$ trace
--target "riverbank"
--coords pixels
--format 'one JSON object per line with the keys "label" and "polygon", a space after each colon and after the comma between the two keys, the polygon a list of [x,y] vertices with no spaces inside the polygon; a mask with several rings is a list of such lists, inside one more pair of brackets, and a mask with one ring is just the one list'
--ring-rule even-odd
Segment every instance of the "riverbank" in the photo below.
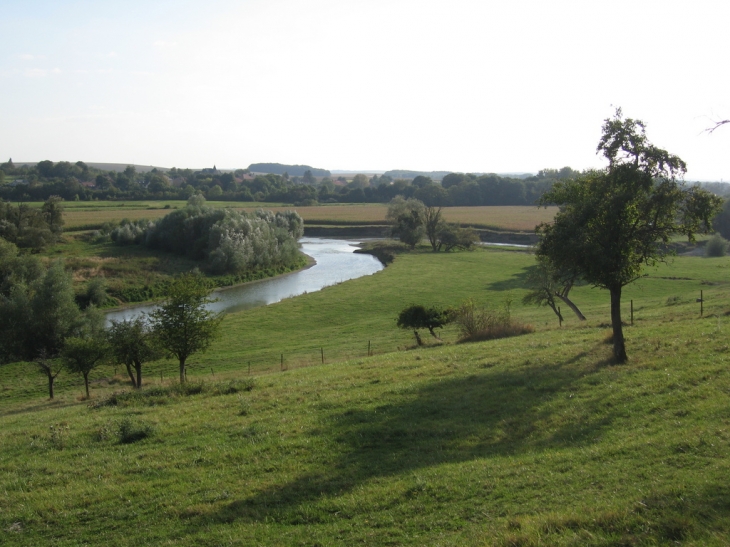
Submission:
{"label": "riverbank", "polygon": [[[320,225],[310,226],[305,225],[304,230],[305,236],[312,237],[337,238],[342,237],[357,239],[358,238],[371,238],[386,239],[390,237],[390,225],[369,225],[337,226]],[[502,230],[482,228],[474,228],[482,242],[527,245],[533,245],[538,242],[538,237],[534,232]]]}
{"label": "riverbank", "polygon": [[[208,309],[215,312],[230,313],[270,304],[304,293],[315,292],[325,287],[379,271],[383,266],[374,258],[355,255],[353,245],[357,241],[314,238],[302,238],[302,253],[309,258],[305,267],[273,277],[216,289],[211,295],[216,301],[209,304]],[[142,313],[149,313],[155,306],[154,302],[140,305],[126,307],[107,313],[107,321],[130,319]]]}

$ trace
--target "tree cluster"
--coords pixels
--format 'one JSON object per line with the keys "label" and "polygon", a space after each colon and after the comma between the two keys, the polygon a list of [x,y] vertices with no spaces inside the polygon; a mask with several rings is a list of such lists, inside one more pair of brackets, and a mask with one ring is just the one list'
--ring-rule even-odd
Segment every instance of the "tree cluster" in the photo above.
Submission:
{"label": "tree cluster", "polygon": [[303,235],[303,220],[295,211],[275,212],[259,210],[252,214],[206,206],[203,196],[192,196],[185,208],[177,210],[154,222],[144,221],[124,222],[110,232],[111,239],[119,244],[142,243],[151,248],[164,250],[206,262],[208,270],[216,274],[231,273],[236,274],[248,271],[295,264],[300,257],[298,241]]}
{"label": "tree cluster", "polygon": [[397,238],[413,249],[424,237],[428,238],[434,252],[449,251],[456,249],[468,250],[480,240],[477,234],[472,228],[463,228],[455,224],[445,222],[442,217],[442,211],[440,207],[428,206],[419,200],[413,198],[405,199],[398,195],[390,202],[386,216],[391,225],[391,236]]}
{"label": "tree cluster", "polygon": [[53,196],[46,200],[41,208],[32,207],[22,202],[16,205],[0,201],[0,238],[10,242],[21,248],[26,248],[34,250],[38,250],[57,241],[62,232],[64,222],[61,198]]}
{"label": "tree cluster", "polygon": [[49,398],[53,399],[55,378],[65,369],[83,376],[87,397],[89,397],[89,373],[103,364],[122,363],[126,368],[133,386],[142,387],[142,365],[168,354],[179,360],[181,382],[185,382],[185,367],[189,357],[208,348],[217,335],[221,320],[220,316],[206,309],[209,290],[201,277],[193,274],[185,274],[174,279],[168,289],[168,298],[147,317],[113,323],[104,329],[104,316],[92,305],[81,311],[75,299],[70,276],[60,259],[45,269],[36,257],[18,254],[17,246],[0,239],[0,362],[25,361],[36,367],[47,378]]}

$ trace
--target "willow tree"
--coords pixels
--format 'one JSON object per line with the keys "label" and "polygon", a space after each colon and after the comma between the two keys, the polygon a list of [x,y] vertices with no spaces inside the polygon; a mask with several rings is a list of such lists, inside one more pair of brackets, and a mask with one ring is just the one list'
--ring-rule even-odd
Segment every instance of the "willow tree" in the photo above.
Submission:
{"label": "willow tree", "polygon": [[596,287],[607,289],[610,293],[614,357],[619,363],[627,360],[620,310],[622,288],[640,277],[645,267],[655,265],[671,253],[669,242],[673,236],[680,234],[693,241],[696,233],[711,231],[711,219],[720,209],[721,199],[695,186],[687,186],[680,180],[686,171],[686,164],[678,157],[651,144],[646,136],[644,122],[624,117],[618,108],[614,117],[605,120],[597,149],[609,162],[604,170],[590,171],[575,179],[556,183],[540,200],[540,205],[559,205],[554,222],[540,225],[537,230],[541,237],[536,253],[557,269],[575,272],[582,279]]}

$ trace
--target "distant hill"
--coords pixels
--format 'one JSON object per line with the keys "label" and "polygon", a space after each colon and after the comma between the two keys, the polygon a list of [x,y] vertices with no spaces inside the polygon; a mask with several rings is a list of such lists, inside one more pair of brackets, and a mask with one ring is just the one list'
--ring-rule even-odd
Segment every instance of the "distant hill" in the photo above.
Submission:
{"label": "distant hill", "polygon": [[434,180],[441,180],[445,176],[453,172],[451,171],[429,171],[431,172],[424,171],[402,170],[389,170],[384,173],[385,176],[388,176],[394,179],[413,179],[419,176],[424,176],[429,177]]}
{"label": "distant hill", "polygon": [[329,170],[316,168],[306,165],[290,165],[275,163],[256,163],[249,165],[248,170],[254,173],[261,173],[282,175],[286,173],[291,176],[303,176],[307,170],[311,171],[313,176],[318,177],[328,177],[332,175]]}
{"label": "distant hill", "polygon": [[[457,171],[429,171],[395,170],[385,171],[384,174],[394,179],[413,179],[419,176],[425,176],[437,181],[442,180],[447,175]],[[534,175],[532,173],[496,173],[498,176],[506,178],[514,178],[523,179]],[[478,172],[470,172],[470,174],[481,176],[488,173]]]}
{"label": "distant hill", "polygon": [[[155,168],[159,170],[165,171],[169,170],[169,168],[157,166],[131,164],[127,163],[106,163],[84,162],[88,167],[106,171],[122,172],[130,165],[134,166],[137,172],[148,172]],[[35,161],[29,162],[13,161],[16,166],[20,167],[24,166],[33,167],[39,163]]]}

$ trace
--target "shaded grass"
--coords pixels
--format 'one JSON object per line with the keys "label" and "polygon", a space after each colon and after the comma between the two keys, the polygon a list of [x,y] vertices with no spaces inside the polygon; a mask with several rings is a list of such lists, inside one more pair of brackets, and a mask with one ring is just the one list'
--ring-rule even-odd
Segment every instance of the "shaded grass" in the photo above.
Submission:
{"label": "shaded grass", "polygon": [[[15,385],[22,372],[19,364],[0,368],[2,428],[0,432],[0,538],[12,545],[152,545],[547,545],[727,545],[730,534],[730,488],[726,485],[730,462],[730,382],[728,259],[680,258],[628,290],[624,300],[635,299],[636,322],[626,329],[629,364],[613,365],[610,347],[604,344],[609,305],[606,292],[579,286],[574,295],[590,321],[570,320],[559,330],[549,310],[517,306],[522,289],[515,281],[532,260],[528,254],[480,251],[447,255],[428,253],[401,255],[384,272],[267,307],[226,317],[224,338],[190,372],[202,381],[205,362],[216,364],[203,386],[248,380],[245,358],[276,348],[307,348],[319,343],[348,352],[347,332],[362,345],[363,333],[396,346],[409,337],[394,326],[403,302],[422,301],[442,305],[480,295],[492,302],[511,296],[513,316],[536,324],[536,332],[520,337],[365,356],[365,347],[356,358],[274,373],[253,372],[254,390],[175,396],[172,385],[162,384],[166,404],[152,406],[143,401],[92,410],[73,396],[82,384],[58,386],[59,400],[52,403],[20,396]],[[108,433],[124,418],[153,427],[155,435],[125,445]],[[101,398],[119,390],[115,379],[97,380],[95,396]],[[691,295],[705,287],[706,317],[702,318]],[[458,333],[449,330],[445,341],[454,341]],[[51,425],[62,439],[53,441]]]}

